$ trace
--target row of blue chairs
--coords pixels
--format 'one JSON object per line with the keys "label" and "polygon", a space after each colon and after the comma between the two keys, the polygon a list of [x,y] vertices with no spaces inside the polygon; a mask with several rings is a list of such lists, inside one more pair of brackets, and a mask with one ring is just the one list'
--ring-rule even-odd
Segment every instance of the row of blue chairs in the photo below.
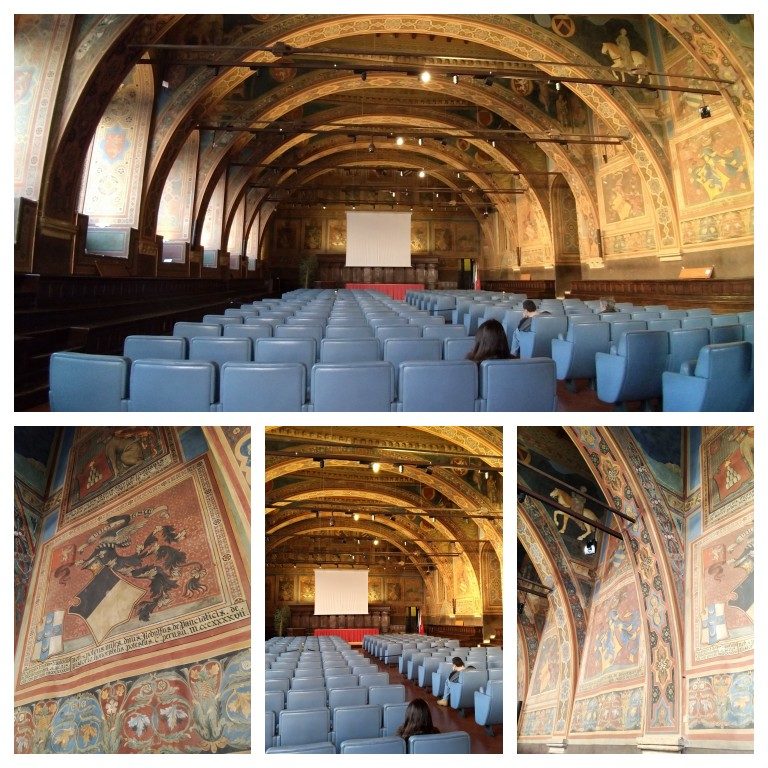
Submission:
{"label": "row of blue chairs", "polygon": [[436,360],[400,362],[397,378],[393,364],[387,361],[315,364],[311,368],[310,398],[307,402],[306,365],[296,362],[224,362],[220,368],[208,361],[140,359],[132,362],[123,357],[65,352],[51,355],[49,400],[53,411],[304,411],[542,411],[555,409],[555,363],[550,359],[484,361],[479,367],[469,360]]}

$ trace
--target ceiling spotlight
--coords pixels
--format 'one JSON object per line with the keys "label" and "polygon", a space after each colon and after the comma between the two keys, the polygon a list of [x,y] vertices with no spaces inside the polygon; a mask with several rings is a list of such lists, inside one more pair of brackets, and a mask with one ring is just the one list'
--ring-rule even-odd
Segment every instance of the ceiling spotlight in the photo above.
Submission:
{"label": "ceiling spotlight", "polygon": [[359,521],[360,517],[359,513],[354,513],[353,516],[354,521]]}
{"label": "ceiling spotlight", "polygon": [[401,146],[403,145],[405,141],[403,137],[401,136],[397,136],[395,140],[396,145]]}
{"label": "ceiling spotlight", "polygon": [[404,465],[402,464],[398,464],[397,467],[398,473],[403,474],[404,469]]}
{"label": "ceiling spotlight", "polygon": [[562,85],[560,81],[555,81],[554,86],[556,91],[560,91],[562,87]]}
{"label": "ceiling spotlight", "polygon": [[490,472],[486,471],[484,473],[484,479],[488,480],[489,478],[489,473]]}
{"label": "ceiling spotlight", "polygon": [[595,554],[596,550],[596,540],[593,535],[584,542],[583,549],[583,553],[587,556],[591,556]]}
{"label": "ceiling spotlight", "polygon": [[379,472],[381,468],[381,464],[378,462],[372,462],[370,466],[373,473],[377,473]]}
{"label": "ceiling spotlight", "polygon": [[421,169],[418,173],[418,177],[423,179],[424,178],[426,177],[426,171],[423,169]]}
{"label": "ceiling spotlight", "polygon": [[492,74],[489,74],[489,75],[485,77],[484,84],[489,87],[493,85],[494,81]]}
{"label": "ceiling spotlight", "polygon": [[430,475],[433,474],[433,469],[431,466],[427,466],[425,472],[426,470],[426,474]]}
{"label": "ceiling spotlight", "polygon": [[365,82],[367,79],[367,73],[366,71],[362,71],[360,75],[362,81]]}
{"label": "ceiling spotlight", "polygon": [[335,521],[333,517],[334,516],[332,516],[329,521],[329,527],[334,527],[335,525]]}
{"label": "ceiling spotlight", "polygon": [[490,216],[489,215],[489,211],[488,207],[486,207],[483,212],[483,216],[486,217]]}
{"label": "ceiling spotlight", "polygon": [[456,85],[459,83],[459,75],[457,74],[453,74],[451,78],[453,84]]}
{"label": "ceiling spotlight", "polygon": [[491,146],[494,148],[496,147],[496,143],[495,139],[491,139],[490,142]]}
{"label": "ceiling spotlight", "polygon": [[431,80],[431,75],[429,71],[425,70],[423,71],[422,71],[419,77],[421,82],[425,84],[430,82]]}
{"label": "ceiling spotlight", "polygon": [[375,513],[371,513],[371,521],[375,521]]}
{"label": "ceiling spotlight", "polygon": [[704,104],[699,108],[699,112],[701,119],[706,119],[711,117],[711,111],[709,107],[705,104]]}
{"label": "ceiling spotlight", "polygon": [[371,141],[367,149],[368,152],[371,153],[375,152],[376,148],[373,142],[374,141]]}
{"label": "ceiling spotlight", "polygon": [[328,209],[327,208],[327,207],[324,203],[322,206],[323,211],[324,210]]}
{"label": "ceiling spotlight", "polygon": [[417,141],[418,142],[418,146],[423,146],[423,138],[421,137],[419,137]]}
{"label": "ceiling spotlight", "polygon": [[375,538],[373,541],[374,546],[378,546],[379,544],[380,543],[378,538]]}

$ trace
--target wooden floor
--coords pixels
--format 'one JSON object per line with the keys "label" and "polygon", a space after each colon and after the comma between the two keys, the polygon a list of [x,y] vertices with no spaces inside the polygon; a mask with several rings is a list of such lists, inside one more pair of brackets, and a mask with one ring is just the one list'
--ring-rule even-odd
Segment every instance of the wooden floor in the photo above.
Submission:
{"label": "wooden floor", "polygon": [[501,754],[503,741],[503,725],[494,726],[494,736],[490,736],[483,727],[477,724],[474,719],[474,710],[465,710],[466,715],[462,716],[458,710],[437,705],[437,699],[427,689],[423,689],[413,682],[408,680],[399,673],[396,665],[387,665],[363,651],[365,656],[381,670],[389,673],[391,684],[404,684],[406,701],[410,701],[416,698],[423,698],[429,705],[434,725],[441,732],[447,732],[460,730],[469,733],[471,745],[471,754]]}
{"label": "wooden floor", "polygon": [[[557,381],[557,411],[562,412],[602,412],[615,410],[614,405],[600,401],[597,397],[596,390],[590,386],[586,380],[577,380],[573,388],[569,387],[564,381]],[[626,403],[625,410],[632,411],[643,410],[641,403],[637,402]],[[652,410],[660,410],[660,403],[656,402],[652,404]]]}

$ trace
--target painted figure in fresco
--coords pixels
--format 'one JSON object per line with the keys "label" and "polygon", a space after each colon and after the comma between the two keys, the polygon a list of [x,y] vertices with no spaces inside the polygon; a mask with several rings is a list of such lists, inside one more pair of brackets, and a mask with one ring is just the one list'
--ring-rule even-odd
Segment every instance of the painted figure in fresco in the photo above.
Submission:
{"label": "painted figure in fresco", "polygon": [[610,57],[612,61],[611,65],[615,79],[624,81],[628,71],[636,74],[637,82],[642,83],[648,73],[648,66],[647,57],[639,51],[631,50],[626,55],[630,44],[625,29],[622,29],[616,43],[604,42],[601,49],[601,53]]}
{"label": "painted figure in fresco", "polygon": [[627,589],[622,589],[616,594],[611,603],[607,615],[607,628],[597,635],[595,639],[595,651],[599,660],[600,674],[615,666],[632,664],[636,662],[639,654],[640,630],[640,615],[637,609],[631,610],[623,609],[623,604],[627,596]]}
{"label": "painted figure in fresco", "polygon": [[698,161],[689,170],[690,180],[704,189],[710,201],[726,193],[732,194],[749,189],[747,162],[739,145],[729,146],[725,137],[717,131],[701,137],[698,154]]}
{"label": "painted figure in fresco", "polygon": [[[596,521],[598,520],[597,515],[591,510],[584,506],[585,498],[576,493],[570,494],[559,488],[555,488],[550,494],[550,497],[563,506],[567,507],[577,513]],[[562,535],[565,531],[569,520],[570,520],[584,531],[576,540],[581,540],[595,532],[595,527],[589,524],[569,516],[568,514],[558,509],[554,509],[553,514],[553,522],[558,526],[558,518],[562,518],[562,525],[557,529]],[[587,491],[583,485],[581,488],[582,492]]]}
{"label": "painted figure in fresco", "polygon": [[105,452],[116,477],[124,473],[129,469],[157,455],[158,451],[154,433],[151,429],[127,427],[115,430],[105,443]]}
{"label": "painted figure in fresco", "polygon": [[540,694],[545,692],[554,688],[558,680],[560,659],[556,637],[547,637],[539,652],[541,660],[532,688],[532,694]]}

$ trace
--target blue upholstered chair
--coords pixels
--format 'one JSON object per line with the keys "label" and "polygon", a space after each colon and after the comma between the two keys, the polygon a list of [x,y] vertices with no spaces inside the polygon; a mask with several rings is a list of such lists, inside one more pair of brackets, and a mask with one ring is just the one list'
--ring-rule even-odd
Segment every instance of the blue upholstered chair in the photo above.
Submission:
{"label": "blue upholstered chair", "polygon": [[243,323],[243,317],[239,316],[232,316],[212,314],[207,314],[203,316],[203,323],[207,324],[211,324],[215,323],[223,326],[229,323]]}
{"label": "blue upholstered chair", "polygon": [[348,739],[341,744],[340,754],[406,754],[406,746],[405,742],[402,738],[395,736],[389,737],[366,738],[356,739]]}
{"label": "blue upholstered chair", "polygon": [[443,340],[450,338],[466,338],[466,331],[463,325],[458,326],[447,324],[441,325],[432,325],[424,326],[422,334],[423,338],[435,338]]}
{"label": "blue upholstered chair", "polygon": [[716,314],[712,315],[712,327],[727,326],[735,325],[739,324],[739,315],[735,313],[731,313],[718,315]]}
{"label": "blue upholstered chair", "polygon": [[427,327],[439,327],[445,325],[445,318],[441,316],[419,315],[412,316],[409,316],[408,321],[410,325],[419,325],[423,329]]}
{"label": "blue upholstered chair", "polygon": [[302,363],[307,371],[307,381],[316,358],[316,341],[312,338],[299,339],[281,338],[264,338],[255,340],[254,351],[254,361],[263,363],[294,362]]}
{"label": "blue upholstered chair", "polygon": [[608,353],[610,346],[610,323],[580,323],[570,326],[564,337],[553,339],[551,343],[551,356],[556,366],[556,379],[561,380],[584,379],[594,379],[596,374],[595,369],[595,353],[600,352]]}
{"label": "blue upholstered chair", "polygon": [[272,326],[266,323],[258,325],[252,324],[247,325],[229,324],[223,327],[223,337],[232,338],[250,338],[254,343],[257,338],[268,338],[272,336]]}
{"label": "blue upholstered chair", "polygon": [[343,674],[339,675],[325,676],[326,687],[329,691],[333,689],[350,688],[358,687],[359,683],[358,676],[350,674]]}
{"label": "blue upholstered chair", "polygon": [[186,339],[180,336],[130,335],[124,339],[123,356],[132,360],[141,359],[162,359],[181,360],[186,358],[187,344]]}
{"label": "blue upholstered chair", "polygon": [[182,360],[136,360],[131,367],[128,404],[128,411],[157,411],[166,412],[193,411],[197,412],[210,411],[215,399],[216,371],[213,363],[206,361]]}
{"label": "blue upholstered chair", "polygon": [[590,313],[576,314],[567,314],[567,326],[569,330],[573,325],[586,323],[591,324],[602,322],[599,315],[594,313],[588,312]]}
{"label": "blue upholstered chair", "polygon": [[567,319],[565,315],[557,316],[533,316],[530,330],[517,333],[520,346],[519,353],[520,359],[528,359],[538,357],[551,357],[551,342],[561,334],[565,334],[567,329]]}
{"label": "blue upholstered chair", "polygon": [[426,654],[419,652],[418,653],[412,654],[408,661],[405,673],[406,679],[412,681],[416,681],[418,678],[418,668],[423,662]]}
{"label": "blue upholstered chair", "polygon": [[333,730],[331,736],[333,742],[340,753],[341,743],[349,739],[376,738],[380,736],[382,716],[382,708],[378,705],[356,705],[358,706],[339,707],[334,710]]}
{"label": "blue upholstered chair", "polygon": [[683,365],[680,373],[666,372],[663,377],[663,411],[721,411],[726,412],[749,411],[753,409],[753,385],[752,344],[743,341],[705,346],[701,349],[694,370],[690,370],[690,365]]}
{"label": "blue upholstered chair", "polygon": [[660,312],[668,310],[668,305],[662,305],[647,305],[642,308],[646,311]]}
{"label": "blue upholstered chair", "polygon": [[705,328],[709,329],[712,325],[712,319],[711,315],[691,315],[689,312],[688,316],[682,319],[681,324],[681,329],[688,329]]}
{"label": "blue upholstered chair", "polygon": [[474,698],[474,711],[475,721],[486,729],[490,736],[494,736],[493,726],[503,722],[503,683],[501,679],[495,680],[489,680],[483,690],[475,691]]}
{"label": "blue upholstered chair", "polygon": [[661,396],[661,374],[667,367],[669,348],[668,331],[629,331],[622,337],[615,354],[596,353],[596,366],[597,396],[601,401],[609,403],[623,403],[627,401],[640,400],[644,401]]}
{"label": "blue upholstered chair", "polygon": [[222,326],[217,323],[201,323],[195,322],[179,321],[174,324],[173,335],[189,339],[195,336],[208,336],[217,337],[222,335]]}
{"label": "blue upholstered chair", "polygon": [[631,321],[631,312],[615,311],[617,312],[599,312],[598,315],[602,321],[613,322],[624,322]]}
{"label": "blue upholstered chair", "polygon": [[619,321],[609,320],[611,332],[611,344],[618,345],[623,335],[629,331],[640,331],[647,330],[647,323],[643,320],[623,320]]}
{"label": "blue upholstered chair", "polygon": [[666,370],[679,373],[681,365],[697,358],[701,348],[709,343],[709,328],[682,328],[668,331],[669,345],[669,356]]}
{"label": "blue upholstered chair", "polygon": [[681,329],[682,318],[663,318],[661,319],[647,321],[647,330],[662,330],[667,331]]}
{"label": "blue upholstered chair", "polygon": [[385,361],[362,362],[329,364],[319,363],[312,368],[311,377],[311,401],[305,408],[309,411],[391,411],[395,398],[394,369],[390,363]]}
{"label": "blue upholstered chair", "polygon": [[325,330],[325,339],[342,340],[369,339],[375,339],[374,330],[362,322],[358,325],[333,325],[329,323]]}
{"label": "blue upholstered chair", "polygon": [[456,306],[456,296],[440,295],[436,297],[436,298],[430,310],[433,315],[437,316],[441,316],[445,318],[446,322],[450,319]]}
{"label": "blue upholstered chair", "polygon": [[630,313],[632,320],[642,320],[646,321],[660,319],[660,311],[655,311],[643,310],[641,311],[634,311]]}
{"label": "blue upholstered chair", "polygon": [[389,338],[407,338],[414,339],[422,337],[422,330],[421,326],[402,324],[403,325],[393,324],[379,326],[375,328],[375,334],[383,353],[384,342]]}
{"label": "blue upholstered chair", "polygon": [[222,337],[218,338],[206,337],[193,337],[189,342],[189,360],[207,361],[215,363],[220,366],[226,362],[248,362],[252,360],[252,340],[248,338],[238,338]]}
{"label": "blue upholstered chair", "polygon": [[285,692],[281,690],[277,691],[265,691],[265,710],[269,711],[270,710],[275,714],[275,718],[279,717],[279,712],[285,708]]}
{"label": "blue upholstered chair", "polygon": [[444,661],[439,664],[437,671],[433,673],[431,687],[432,694],[436,696],[442,696],[445,692],[445,685],[452,670],[452,663],[449,661]]}
{"label": "blue upholstered chair", "polygon": [[384,650],[383,661],[385,665],[397,664],[402,653],[402,643],[388,642],[385,646]]}
{"label": "blue upholstered chair", "polygon": [[322,689],[302,690],[291,689],[286,694],[286,706],[283,708],[291,710],[320,709],[326,707],[328,703],[326,699],[326,691]]}
{"label": "blue upholstered chair", "polygon": [[127,395],[130,362],[127,358],[118,356],[96,355],[73,352],[56,352],[51,355],[49,373],[49,403],[52,411],[118,411],[125,410],[125,399]]}
{"label": "blue upholstered chair", "polygon": [[359,676],[359,685],[368,687],[373,686],[380,686],[389,685],[389,673],[385,672],[380,672],[376,672],[363,674]]}
{"label": "blue upholstered chair", "polygon": [[470,306],[467,313],[464,315],[463,322],[467,335],[474,336],[480,323],[483,323],[483,316],[487,308],[487,305],[481,302],[473,302]]}
{"label": "blue upholstered chair", "polygon": [[738,313],[738,322],[743,325],[750,324],[754,324],[754,311],[744,311]]}
{"label": "blue upholstered chair", "polygon": [[441,660],[439,657],[429,656],[431,657],[425,657],[423,664],[418,668],[418,685],[423,688],[427,688],[431,686],[432,674],[436,672]]}
{"label": "blue upholstered chair", "polygon": [[507,336],[511,341],[512,334],[517,328],[523,316],[523,310],[518,310],[506,309],[501,322]]}
{"label": "blue upholstered chair", "polygon": [[470,738],[468,733],[461,731],[444,733],[412,736],[409,739],[408,750],[409,754],[470,754]]}
{"label": "blue upholstered chair", "polygon": [[265,710],[265,729],[264,733],[265,741],[265,749],[268,749],[273,746],[275,737],[275,725],[276,719],[275,712],[269,709]]}
{"label": "blue upholstered chair", "polygon": [[744,340],[754,345],[754,324],[751,322],[743,323],[744,335]]}
{"label": "blue upholstered chair", "polygon": [[556,363],[548,357],[527,359],[485,360],[479,365],[479,410],[484,411],[508,412],[521,411],[554,411],[556,407]]}
{"label": "blue upholstered chair", "polygon": [[341,363],[375,361],[381,359],[379,342],[372,336],[368,338],[348,339],[339,339],[323,338],[320,343],[320,363]]}
{"label": "blue upholstered chair", "polygon": [[284,693],[290,689],[291,681],[287,676],[276,679],[265,679],[265,692],[276,691],[283,691]]}
{"label": "blue upholstered chair", "polygon": [[474,411],[477,407],[478,379],[477,365],[469,360],[453,361],[414,361],[400,363],[397,410],[407,412],[417,411],[432,412],[454,411],[461,412]]}
{"label": "blue upholstered chair", "polygon": [[443,360],[466,360],[467,356],[475,346],[475,341],[474,337],[461,336],[463,337],[448,337],[443,340]]}
{"label": "blue upholstered chair", "polygon": [[293,678],[290,685],[291,690],[310,690],[325,689],[325,681],[323,677],[317,676],[318,677],[304,678]]}
{"label": "blue upholstered chair", "polygon": [[687,316],[687,311],[682,309],[676,310],[665,310],[660,312],[660,319],[677,319],[681,321]]}
{"label": "blue upholstered chair", "polygon": [[[370,674],[378,673],[378,667],[374,664],[369,662],[365,662],[367,663],[357,665],[357,664],[352,667],[351,671],[353,675],[357,675]],[[365,683],[360,682],[361,686]]]}
{"label": "blue upholstered chair", "polygon": [[368,704],[368,688],[361,686],[350,686],[348,687],[329,688],[328,693],[328,705],[331,712],[331,723],[333,724],[335,710],[341,707],[361,706]]}
{"label": "blue upholstered chair", "polygon": [[368,703],[382,705],[396,703],[403,703],[405,700],[405,687],[401,684],[387,684],[385,685],[374,685],[369,687],[368,692]]}
{"label": "blue upholstered chair", "polygon": [[275,746],[292,746],[315,743],[330,740],[330,713],[327,707],[307,710],[283,710],[279,716],[279,726]]}
{"label": "blue upholstered chair", "polygon": [[383,343],[383,352],[382,359],[392,363],[395,370],[395,381],[396,387],[398,382],[398,369],[401,362],[407,361],[442,360],[443,342],[439,339],[429,339],[419,338],[415,339],[393,338],[387,338]]}
{"label": "blue upholstered chair", "polygon": [[304,339],[311,338],[315,340],[317,350],[323,337],[324,328],[319,325],[290,325],[284,324],[274,327],[273,334],[275,338],[296,339]]}
{"label": "blue upholstered chair", "polygon": [[481,324],[492,319],[496,320],[500,323],[502,323],[508,307],[504,306],[499,306],[487,305],[479,324]]}
{"label": "blue upholstered chair", "polygon": [[474,692],[487,684],[488,680],[488,675],[487,670],[470,669],[460,672],[458,678],[455,682],[448,682],[448,693],[449,705],[454,709],[458,709],[464,715],[464,708],[474,707]]}
{"label": "blue upholstered chair", "polygon": [[407,701],[402,703],[384,704],[382,707],[382,721],[383,725],[381,732],[381,736],[395,736],[397,730],[404,721],[408,705]]}
{"label": "blue upholstered chair", "polygon": [[277,754],[288,753],[295,754],[299,753],[310,754],[335,754],[335,746],[329,741],[323,741],[309,744],[286,747],[271,747],[265,751],[269,754]]}
{"label": "blue upholstered chair", "polygon": [[713,325],[709,330],[710,344],[719,344],[739,341],[743,341],[743,328],[740,324],[724,325]]}

